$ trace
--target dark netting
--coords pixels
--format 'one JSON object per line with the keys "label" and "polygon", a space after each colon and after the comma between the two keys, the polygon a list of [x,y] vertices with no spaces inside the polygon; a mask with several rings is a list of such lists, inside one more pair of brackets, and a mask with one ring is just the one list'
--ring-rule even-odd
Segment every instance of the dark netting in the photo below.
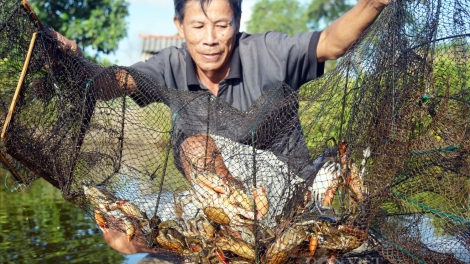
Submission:
{"label": "dark netting", "polygon": [[[0,152],[3,163],[21,186],[26,186],[40,176],[62,191],[64,198],[85,210],[103,230],[116,229],[126,233],[128,240],[139,240],[159,251],[182,256],[195,262],[278,263],[341,259],[345,254],[353,260],[368,252],[392,263],[447,263],[470,262],[470,178],[469,145],[470,91],[467,80],[470,68],[469,43],[470,25],[469,2],[459,0],[393,1],[332,71],[315,81],[305,84],[298,93],[280,82],[245,111],[240,111],[208,93],[183,92],[158,85],[148,76],[130,68],[100,66],[61,48],[46,32],[27,7],[15,1],[0,0],[0,104],[2,111],[2,144]],[[27,55],[31,54],[23,80],[21,72]],[[220,173],[224,164],[230,174]]]}

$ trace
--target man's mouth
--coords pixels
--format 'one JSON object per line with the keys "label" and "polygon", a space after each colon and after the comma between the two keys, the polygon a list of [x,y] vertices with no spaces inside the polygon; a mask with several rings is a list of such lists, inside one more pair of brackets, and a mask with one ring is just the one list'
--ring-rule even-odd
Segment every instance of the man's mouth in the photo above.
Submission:
{"label": "man's mouth", "polygon": [[203,58],[204,57],[207,60],[213,61],[211,60],[217,60],[221,55],[221,53],[209,53],[207,54],[201,54]]}

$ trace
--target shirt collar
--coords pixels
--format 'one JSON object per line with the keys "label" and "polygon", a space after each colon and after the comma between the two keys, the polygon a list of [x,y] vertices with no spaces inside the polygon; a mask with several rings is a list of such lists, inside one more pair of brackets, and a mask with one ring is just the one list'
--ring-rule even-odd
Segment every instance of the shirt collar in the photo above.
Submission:
{"label": "shirt collar", "polygon": [[[241,61],[239,51],[239,39],[241,34],[239,33],[236,40],[230,63],[230,70],[229,75],[224,79],[241,79]],[[200,84],[196,72],[195,68],[195,64],[187,48],[186,44],[183,45],[186,49],[186,55],[185,59],[186,63],[186,71],[187,81],[188,87],[194,85],[200,86]]]}

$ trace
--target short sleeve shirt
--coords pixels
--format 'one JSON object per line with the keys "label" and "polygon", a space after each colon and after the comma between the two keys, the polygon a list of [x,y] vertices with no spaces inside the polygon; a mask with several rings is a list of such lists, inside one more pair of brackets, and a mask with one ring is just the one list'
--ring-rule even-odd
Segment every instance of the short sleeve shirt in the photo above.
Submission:
{"label": "short sleeve shirt", "polygon": [[[269,32],[262,34],[256,34],[238,33],[230,64],[229,75],[219,83],[218,98],[223,100],[236,109],[246,112],[254,102],[262,95],[271,91],[282,82],[288,85],[294,90],[298,90],[301,85],[320,76],[324,69],[324,63],[318,63],[316,52],[317,46],[321,32],[313,32],[291,36],[275,32]],[[184,91],[208,91],[200,82],[197,77],[194,63],[184,43],[181,48],[173,47],[163,49],[146,61],[137,63],[130,67],[145,73],[159,85]],[[306,179],[315,173],[300,126],[298,121],[294,129],[275,142],[271,142],[265,145],[284,162],[289,162],[289,167],[296,168],[294,173]],[[159,96],[152,96],[152,90],[141,89],[139,95],[130,95],[141,107],[153,102]],[[191,134],[198,126],[193,123],[183,124],[174,128],[177,132],[175,147],[184,137]],[[251,144],[243,139],[231,137],[230,138],[244,144]],[[187,113],[188,116],[199,115],[197,111]],[[178,158],[176,147],[174,155]],[[180,110],[178,115],[183,116]]]}
{"label": "short sleeve shirt", "polygon": [[[301,85],[322,75],[324,68],[324,63],[317,63],[316,49],[321,32],[312,32],[290,36],[276,32],[268,32],[263,34],[256,34],[238,33],[231,60],[229,75],[219,83],[219,90],[217,96],[239,110],[246,111],[256,99],[280,82],[288,84],[292,89],[297,90]],[[194,63],[184,42],[181,48],[175,47],[164,48],[145,62],[138,62],[131,67],[147,74],[159,85],[187,91],[195,91],[208,90],[198,81]],[[139,91],[143,96],[132,96],[140,106],[144,106],[149,103],[148,99],[153,97],[145,95],[146,91]]]}

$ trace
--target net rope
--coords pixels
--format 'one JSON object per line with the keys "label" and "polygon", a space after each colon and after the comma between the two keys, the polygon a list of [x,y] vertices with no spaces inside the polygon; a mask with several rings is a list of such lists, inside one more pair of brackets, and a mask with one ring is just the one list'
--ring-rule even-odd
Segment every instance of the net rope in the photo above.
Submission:
{"label": "net rope", "polygon": [[[275,84],[272,89],[258,98],[248,110],[240,111],[208,92],[187,92],[159,85],[149,76],[132,68],[119,66],[104,67],[63,48],[47,32],[25,2],[0,0],[0,106],[2,134],[0,160],[17,183],[16,189],[24,190],[38,178],[43,178],[62,192],[64,198],[82,208],[104,232],[114,229],[125,233],[129,241],[140,241],[160,252],[180,256],[197,263],[279,263],[331,261],[356,254],[354,250],[364,247],[391,263],[470,263],[470,177],[469,149],[470,91],[468,81],[470,66],[469,46],[470,28],[470,2],[461,0],[396,0],[389,5],[339,62],[336,68],[296,90],[282,83]],[[225,165],[229,174],[220,173]]]}

